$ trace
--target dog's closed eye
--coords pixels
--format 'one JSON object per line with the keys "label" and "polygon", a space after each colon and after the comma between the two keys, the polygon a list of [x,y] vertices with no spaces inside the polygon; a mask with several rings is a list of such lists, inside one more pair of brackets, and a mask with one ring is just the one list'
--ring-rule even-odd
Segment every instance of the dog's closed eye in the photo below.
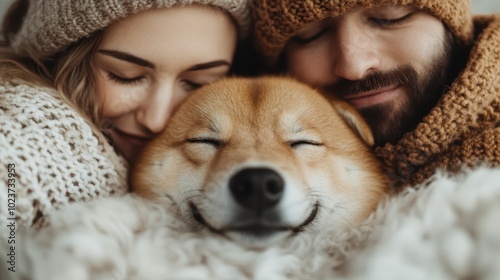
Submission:
{"label": "dog's closed eye", "polygon": [[294,140],[288,141],[288,143],[292,149],[296,149],[305,146],[323,146],[323,143],[322,143],[318,141],[303,139],[299,139],[301,140]]}
{"label": "dog's closed eye", "polygon": [[218,148],[223,144],[223,141],[215,138],[207,137],[195,137],[193,138],[189,138],[185,141],[188,143],[197,144],[204,144],[209,145],[217,149]]}

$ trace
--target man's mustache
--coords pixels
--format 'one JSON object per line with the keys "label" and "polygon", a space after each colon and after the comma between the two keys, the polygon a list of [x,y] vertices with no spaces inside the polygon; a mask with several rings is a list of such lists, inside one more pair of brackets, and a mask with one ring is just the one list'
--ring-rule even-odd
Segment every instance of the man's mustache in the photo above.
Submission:
{"label": "man's mustache", "polygon": [[360,80],[355,81],[345,80],[345,79],[335,84],[324,87],[324,90],[330,93],[334,93],[340,96],[353,95],[384,88],[396,86],[404,86],[408,85],[410,86],[418,81],[418,74],[414,68],[409,65],[403,65],[395,69],[385,72],[378,71],[372,73]]}

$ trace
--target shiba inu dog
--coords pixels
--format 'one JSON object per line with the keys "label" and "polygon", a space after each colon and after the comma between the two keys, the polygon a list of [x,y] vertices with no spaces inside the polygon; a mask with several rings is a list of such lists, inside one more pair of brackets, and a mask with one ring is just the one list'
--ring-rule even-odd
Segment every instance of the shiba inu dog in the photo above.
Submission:
{"label": "shiba inu dog", "polygon": [[339,100],[328,100],[315,90],[292,79],[279,77],[263,77],[259,78],[227,78],[206,86],[194,93],[175,111],[165,130],[146,147],[139,159],[131,176],[132,190],[138,194],[151,199],[167,197],[177,205],[183,218],[196,229],[205,229],[247,246],[260,247],[294,236],[304,231],[318,231],[325,225],[336,225],[340,229],[357,225],[368,217],[386,191],[386,182],[380,165],[370,151],[373,139],[370,129],[357,112],[348,104]]}

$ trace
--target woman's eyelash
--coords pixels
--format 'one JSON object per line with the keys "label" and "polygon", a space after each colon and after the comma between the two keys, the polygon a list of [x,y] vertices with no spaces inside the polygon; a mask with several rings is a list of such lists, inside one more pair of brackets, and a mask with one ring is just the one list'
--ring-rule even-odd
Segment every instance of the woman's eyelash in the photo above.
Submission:
{"label": "woman's eyelash", "polygon": [[324,28],[315,34],[306,38],[297,37],[293,37],[292,40],[297,43],[305,45],[310,43],[318,39],[325,34],[328,30],[328,28]]}
{"label": "woman's eyelash", "polygon": [[184,82],[189,88],[193,90],[196,89],[200,88],[203,84],[193,82],[185,80]]}
{"label": "woman's eyelash", "polygon": [[373,17],[369,19],[378,25],[383,26],[393,26],[402,24],[407,22],[409,19],[413,14],[414,13],[410,13],[402,17],[394,19],[389,19],[377,18]]}
{"label": "woman's eyelash", "polygon": [[141,76],[132,78],[124,78],[110,72],[108,74],[108,78],[113,81],[122,84],[133,84],[138,82],[142,80],[145,77]]}
{"label": "woman's eyelash", "polygon": [[[145,78],[146,77],[142,76],[131,78],[125,78],[115,74],[111,72],[108,72],[108,79],[109,79],[114,82],[121,84],[134,84],[139,82]],[[199,88],[203,85],[202,84],[189,81],[186,80],[182,82],[190,89],[188,90],[194,90]]]}

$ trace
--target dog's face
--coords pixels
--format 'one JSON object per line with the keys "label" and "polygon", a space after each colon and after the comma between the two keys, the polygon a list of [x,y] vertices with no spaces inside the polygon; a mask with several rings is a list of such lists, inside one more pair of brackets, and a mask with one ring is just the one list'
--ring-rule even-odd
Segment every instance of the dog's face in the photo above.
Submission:
{"label": "dog's face", "polygon": [[148,198],[167,197],[177,204],[185,220],[197,227],[204,228],[246,245],[258,247],[275,242],[303,231],[316,230],[327,224],[345,228],[358,224],[370,214],[385,191],[385,180],[380,167],[368,147],[373,141],[369,128],[349,105],[340,101],[330,103],[311,88],[287,78],[261,78],[251,79],[227,78],[204,87],[192,95],[177,109],[163,133],[147,146],[135,167],[132,176],[132,186],[135,192]]}

